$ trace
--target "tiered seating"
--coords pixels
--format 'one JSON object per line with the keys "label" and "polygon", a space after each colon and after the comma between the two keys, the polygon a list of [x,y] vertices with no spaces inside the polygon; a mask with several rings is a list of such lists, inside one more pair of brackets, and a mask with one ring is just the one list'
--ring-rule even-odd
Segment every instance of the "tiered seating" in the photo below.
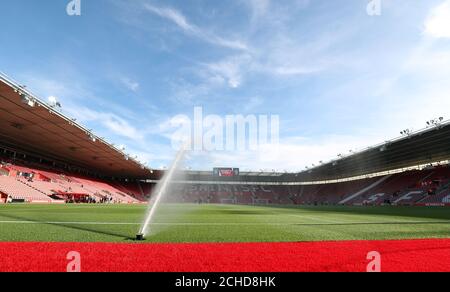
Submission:
{"label": "tiered seating", "polygon": [[45,202],[49,203],[53,201],[52,199],[43,193],[32,188],[27,185],[23,182],[14,178],[5,176],[0,176],[0,191],[5,194],[16,200],[23,200],[26,202]]}
{"label": "tiered seating", "polygon": [[433,205],[450,204],[450,193],[447,189],[447,191],[442,192],[439,194],[434,195],[430,195],[426,197],[418,202],[419,205]]}
{"label": "tiered seating", "polygon": [[62,187],[62,191],[63,193],[74,194],[80,194],[93,195],[95,192],[89,190],[81,184],[73,182],[68,182],[64,183],[62,182],[58,185]]}
{"label": "tiered seating", "polygon": [[396,205],[411,205],[421,200],[426,196],[426,192],[422,190],[408,190],[410,191],[405,191],[401,193],[400,194],[397,198],[398,199],[394,199],[392,203]]}
{"label": "tiered seating", "polygon": [[70,187],[65,191],[68,193],[85,194],[99,198],[106,196],[112,197],[114,203],[136,203],[141,202],[129,195],[122,192],[116,188],[104,182],[77,177],[72,176],[67,178],[69,178],[70,182],[65,182],[61,185]]}
{"label": "tiered seating", "polygon": [[[110,184],[113,186],[118,190],[135,198],[141,201],[145,201],[147,200],[143,191],[143,189],[138,182],[134,182],[136,183],[118,183]],[[150,192],[146,193],[150,195]]]}
{"label": "tiered seating", "polygon": [[49,182],[33,180],[32,182],[28,181],[24,181],[24,183],[33,188],[36,189],[45,194],[48,196],[50,196],[56,193],[60,192],[61,188],[57,184]]}
{"label": "tiered seating", "polygon": [[209,196],[208,200],[210,204],[220,204],[221,202],[220,197],[216,194],[218,193],[212,192],[214,193],[210,193]]}
{"label": "tiered seating", "polygon": [[372,184],[377,180],[375,179],[365,179],[356,181],[340,183],[321,185],[308,185],[304,186],[292,187],[290,198],[295,204],[336,204],[348,197],[354,194]]}
{"label": "tiered seating", "polygon": [[[246,194],[242,193],[235,193],[233,198],[235,199],[237,204],[245,204],[243,205],[253,204],[255,200],[254,200],[255,198]],[[227,197],[222,198],[225,199],[227,199]]]}
{"label": "tiered seating", "polygon": [[290,200],[287,191],[287,187],[271,187],[251,185],[211,185],[190,184],[186,185],[179,185],[173,189],[169,195],[171,202],[180,202],[180,197],[183,202],[195,203],[200,201],[202,202],[213,203],[232,202],[238,204],[253,204],[256,202],[266,202],[274,204],[292,204],[292,200]]}
{"label": "tiered seating", "polygon": [[445,205],[450,203],[450,179],[439,176],[437,179],[436,175],[433,179],[434,181],[432,187],[429,191],[428,195],[417,203],[421,205],[440,205],[444,204]]}
{"label": "tiered seating", "polygon": [[[2,164],[3,175],[0,184],[0,189],[7,189],[8,194],[12,195],[14,199],[20,199],[24,198],[27,202],[41,201],[52,202],[52,198],[72,198],[75,196],[88,197],[98,202],[103,199],[107,198],[108,202],[119,203],[138,203],[146,200],[141,194],[136,194],[132,193],[138,186],[133,190],[118,187],[116,183],[109,184],[105,182],[85,177],[75,175],[71,175],[17,165],[9,163],[7,164]],[[124,190],[129,190],[130,192],[124,192]]]}
{"label": "tiered seating", "polygon": [[[337,204],[356,205],[377,205],[388,203],[396,205],[429,204],[450,204],[450,167],[440,167],[418,171],[411,171],[393,175],[332,184],[314,185],[298,185],[294,186],[278,185],[269,186],[263,185],[197,184],[173,185],[166,199],[167,202],[204,203],[263,204],[296,204],[333,205]],[[73,201],[74,197],[82,198],[81,202],[136,203],[147,201],[155,185],[148,183],[128,182],[124,183],[104,181],[71,173],[63,173],[47,168],[42,170],[28,165],[24,166],[3,162],[0,166],[0,183],[1,201],[5,200],[6,195],[18,200],[22,199],[28,202],[52,202],[61,201],[59,198]]]}
{"label": "tiered seating", "polygon": [[[342,204],[351,205],[379,205],[385,203],[400,205],[409,205],[422,203],[426,204],[433,203],[441,203],[445,200],[450,200],[449,194],[450,180],[450,171],[448,167],[416,171],[411,171],[393,175],[332,184],[287,186],[279,185],[274,186],[244,185],[229,185],[193,184],[179,185],[171,192],[178,195],[171,196],[171,202],[182,202],[195,203],[200,201],[210,203],[263,204],[263,203],[287,205],[291,204],[330,205]],[[436,195],[429,192],[436,189]]]}
{"label": "tiered seating", "polygon": [[59,174],[53,173],[47,171],[39,170],[39,175],[40,173],[43,177],[55,182],[57,181],[64,180]]}
{"label": "tiered seating", "polygon": [[414,203],[414,201],[420,200],[424,196],[423,192],[419,186],[421,181],[433,173],[430,171],[413,171],[395,175],[388,178],[382,183],[358,197],[347,203],[354,205],[368,204],[371,205],[379,205],[389,201],[393,203],[409,204]]}

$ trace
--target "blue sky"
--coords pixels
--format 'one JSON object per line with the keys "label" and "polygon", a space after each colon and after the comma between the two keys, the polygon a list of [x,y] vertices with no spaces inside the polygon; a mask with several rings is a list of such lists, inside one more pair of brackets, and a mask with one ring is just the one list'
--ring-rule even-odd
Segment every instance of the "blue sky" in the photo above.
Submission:
{"label": "blue sky", "polygon": [[195,0],[172,1],[140,0],[82,0],[81,16],[68,16],[65,9],[70,0],[29,1],[16,0],[1,2],[0,31],[0,70],[24,84],[44,99],[54,95],[61,102],[64,112],[109,141],[126,147],[127,151],[156,168],[168,165],[175,151],[171,146],[170,135],[176,130],[168,126],[171,119],[178,114],[192,115],[195,106],[202,106],[205,113],[223,116],[229,114],[263,114],[280,116],[280,142],[278,155],[268,146],[256,153],[251,151],[198,153],[191,156],[187,163],[191,168],[209,169],[215,166],[226,166],[253,169],[302,170],[306,165],[333,158],[352,149],[359,149],[396,137],[401,130],[408,128],[419,129],[425,126],[425,121],[441,116],[450,118],[450,0],[381,0],[381,16],[369,16],[365,9],[370,0],[241,0],[219,1]]}

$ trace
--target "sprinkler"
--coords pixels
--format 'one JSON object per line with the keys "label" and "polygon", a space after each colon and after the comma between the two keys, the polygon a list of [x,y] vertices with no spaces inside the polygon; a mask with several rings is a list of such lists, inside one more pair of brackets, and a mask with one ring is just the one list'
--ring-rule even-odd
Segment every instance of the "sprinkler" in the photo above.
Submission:
{"label": "sprinkler", "polygon": [[153,223],[153,218],[163,196],[167,195],[166,194],[175,172],[184,157],[185,151],[183,146],[178,153],[172,165],[167,172],[163,175],[163,177],[158,184],[156,188],[155,196],[149,202],[149,208],[145,219],[141,227],[137,236],[136,235],[136,240],[140,241],[144,240],[145,236],[150,234],[149,226]]}

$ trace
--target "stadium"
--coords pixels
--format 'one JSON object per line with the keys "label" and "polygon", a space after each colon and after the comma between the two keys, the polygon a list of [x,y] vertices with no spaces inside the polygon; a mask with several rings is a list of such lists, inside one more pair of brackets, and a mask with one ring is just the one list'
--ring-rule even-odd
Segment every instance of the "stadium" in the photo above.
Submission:
{"label": "stadium", "polygon": [[[236,169],[216,169],[212,171],[185,171],[184,181],[174,181],[168,204],[164,206],[156,223],[162,230],[147,240],[162,245],[160,253],[181,253],[180,262],[173,266],[170,258],[157,264],[127,265],[126,261],[103,266],[95,262],[101,258],[101,252],[90,251],[91,242],[131,245],[146,203],[164,172],[147,168],[43,102],[19,85],[2,76],[0,88],[2,114],[1,145],[1,243],[2,249],[13,250],[12,259],[20,258],[20,251],[32,250],[37,262],[30,270],[59,270],[64,262],[54,265],[51,259],[74,244],[65,242],[80,242],[74,246],[92,252],[92,265],[88,269],[176,271],[204,271],[220,269],[227,271],[250,271],[349,270],[364,271],[366,258],[338,267],[325,253],[342,245],[337,255],[342,261],[353,255],[355,247],[360,253],[371,247],[394,253],[385,260],[386,269],[402,269],[413,263],[402,262],[396,257],[402,249],[415,248],[413,260],[429,260],[419,269],[448,270],[448,262],[430,262],[430,255],[448,255],[448,236],[450,196],[449,139],[450,123],[441,121],[424,129],[299,173],[240,172]],[[237,258],[233,258],[232,248],[212,243],[229,243],[242,251],[238,258],[258,254],[269,261],[263,262],[248,259],[245,265],[230,266]],[[190,261],[191,252],[198,255],[215,256],[215,264],[211,266],[201,260]],[[15,260],[2,260],[0,270],[23,269]],[[324,260],[315,264],[304,258],[314,247]],[[110,251],[133,255],[137,246],[118,252],[114,245],[107,244],[103,247]],[[189,244],[198,244],[198,249],[190,251]],[[148,258],[155,256],[149,244]],[[185,210],[180,218],[178,209]],[[291,259],[279,262],[279,257]],[[26,244],[35,241],[43,242],[39,244]],[[294,264],[299,257],[304,260]]]}
{"label": "stadium", "polygon": [[[450,121],[440,117],[425,122],[420,130],[404,130],[380,144],[365,143],[365,148],[339,155],[327,161],[328,154],[317,164],[298,170],[254,170],[244,168],[248,163],[237,158],[227,167],[216,165],[206,169],[176,166],[181,150],[171,167],[151,167],[112,142],[67,113],[55,97],[48,100],[34,92],[34,87],[0,72],[0,254],[0,272],[262,272],[449,272],[450,265]],[[175,23],[187,36],[212,45],[234,50],[245,50],[240,45],[203,31],[169,8],[146,6],[147,12]],[[232,91],[244,80],[235,80],[225,74]],[[101,129],[101,121],[94,117],[87,122]],[[135,93],[140,85],[125,82]],[[202,66],[217,75],[217,67]],[[151,131],[157,128],[156,123],[150,125]],[[84,100],[84,106],[89,107],[89,101]],[[35,85],[33,79],[23,78]],[[138,144],[142,133],[134,141]],[[126,111],[126,104],[119,107]]]}

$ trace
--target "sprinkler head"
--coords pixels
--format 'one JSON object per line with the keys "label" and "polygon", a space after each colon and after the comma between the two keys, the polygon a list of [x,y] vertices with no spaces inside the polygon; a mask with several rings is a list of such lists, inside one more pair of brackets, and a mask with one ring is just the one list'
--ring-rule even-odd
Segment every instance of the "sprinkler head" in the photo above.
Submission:
{"label": "sprinkler head", "polygon": [[141,241],[145,240],[144,235],[142,234],[137,234],[136,237],[136,241]]}

